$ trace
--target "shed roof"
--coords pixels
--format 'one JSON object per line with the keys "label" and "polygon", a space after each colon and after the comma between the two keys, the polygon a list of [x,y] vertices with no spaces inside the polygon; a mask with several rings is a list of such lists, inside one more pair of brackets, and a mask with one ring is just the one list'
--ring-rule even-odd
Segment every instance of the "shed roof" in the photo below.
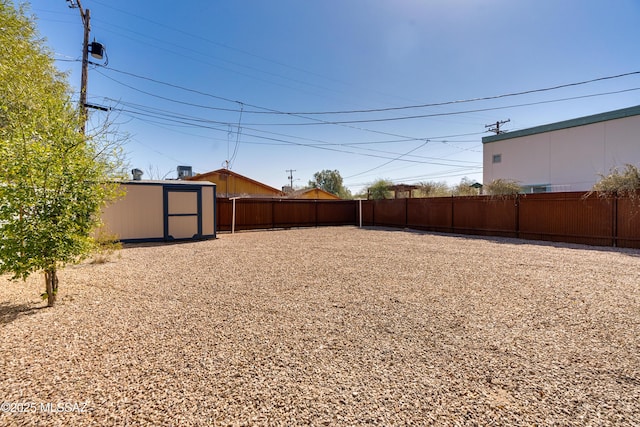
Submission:
{"label": "shed roof", "polygon": [[212,186],[216,186],[216,184],[208,181],[198,181],[172,180],[125,180],[117,182],[124,185],[189,185]]}
{"label": "shed roof", "polygon": [[481,138],[483,144],[510,139],[569,128],[574,127],[583,126],[595,123],[623,118],[633,116],[640,115],[640,105],[636,106],[592,115],[529,128],[511,132],[507,132]]}

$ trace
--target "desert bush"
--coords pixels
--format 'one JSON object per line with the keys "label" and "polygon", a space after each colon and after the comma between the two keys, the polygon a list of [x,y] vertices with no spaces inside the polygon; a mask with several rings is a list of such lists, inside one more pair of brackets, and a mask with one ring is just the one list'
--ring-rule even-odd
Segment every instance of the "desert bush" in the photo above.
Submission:
{"label": "desert bush", "polygon": [[608,175],[600,175],[600,180],[592,187],[592,192],[596,192],[602,197],[625,196],[636,200],[640,197],[638,193],[640,189],[640,171],[637,166],[630,164],[626,164],[623,172],[617,168],[613,168]]}
{"label": "desert bush", "polygon": [[484,186],[484,190],[487,195],[494,196],[507,196],[514,195],[519,193],[523,190],[520,185],[517,181],[513,180],[499,178],[492,181]]}
{"label": "desert bush", "polygon": [[438,182],[432,181],[427,182],[420,182],[418,185],[418,191],[421,197],[445,197],[451,195],[451,190],[446,182],[442,181]]}
{"label": "desert bush", "polygon": [[100,230],[95,238],[95,248],[91,263],[96,264],[102,264],[108,262],[110,258],[114,253],[122,248],[122,244],[119,240],[118,235],[101,230]]}

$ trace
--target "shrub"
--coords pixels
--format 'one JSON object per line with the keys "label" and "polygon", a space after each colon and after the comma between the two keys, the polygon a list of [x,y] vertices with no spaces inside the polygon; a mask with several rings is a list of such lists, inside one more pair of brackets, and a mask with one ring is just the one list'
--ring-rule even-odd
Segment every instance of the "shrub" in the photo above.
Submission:
{"label": "shrub", "polygon": [[640,187],[640,171],[637,166],[630,164],[626,164],[623,172],[617,168],[613,168],[608,175],[600,175],[601,179],[593,186],[592,191],[598,192],[601,197],[613,197],[617,195],[630,197],[637,200]]}
{"label": "shrub", "polygon": [[520,193],[522,189],[519,183],[515,180],[503,179],[499,178],[484,186],[484,190],[488,195],[493,196],[507,196],[514,195]]}

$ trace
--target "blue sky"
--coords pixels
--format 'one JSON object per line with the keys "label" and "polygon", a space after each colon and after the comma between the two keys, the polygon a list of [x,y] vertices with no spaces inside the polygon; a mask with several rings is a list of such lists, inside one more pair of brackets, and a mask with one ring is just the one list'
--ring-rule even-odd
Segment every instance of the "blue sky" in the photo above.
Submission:
{"label": "blue sky", "polygon": [[[130,167],[142,168],[146,178],[175,178],[177,165],[191,165],[196,173],[210,171],[229,165],[232,170],[277,188],[288,184],[288,169],[293,169],[294,186],[304,186],[317,170],[338,170],[353,193],[381,177],[400,184],[442,180],[454,185],[464,178],[482,182],[482,137],[490,134],[484,125],[510,119],[503,129],[514,130],[640,104],[640,74],[635,74],[522,95],[455,103],[571,84],[640,71],[637,47],[640,41],[640,0],[296,0],[195,0],[188,2],[81,0],[83,7],[91,12],[91,37],[107,46],[108,66],[91,65],[87,94],[91,103],[111,107],[110,120],[130,136],[125,146]],[[33,0],[30,9],[61,70],[69,71],[69,83],[79,91],[83,29],[78,9],[70,9],[65,0]],[[94,111],[91,122],[104,120],[105,112]]]}

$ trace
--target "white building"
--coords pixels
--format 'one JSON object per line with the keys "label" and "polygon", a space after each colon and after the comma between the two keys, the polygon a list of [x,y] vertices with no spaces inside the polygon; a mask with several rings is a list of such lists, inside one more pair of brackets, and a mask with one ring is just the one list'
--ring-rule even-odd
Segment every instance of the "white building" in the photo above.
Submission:
{"label": "white building", "polygon": [[640,106],[623,109],[516,131],[503,133],[483,138],[483,182],[487,184],[498,178],[514,180],[522,184],[524,192],[586,191],[590,189],[600,178],[600,174],[606,175],[615,167],[623,168],[626,163],[640,166]]}

